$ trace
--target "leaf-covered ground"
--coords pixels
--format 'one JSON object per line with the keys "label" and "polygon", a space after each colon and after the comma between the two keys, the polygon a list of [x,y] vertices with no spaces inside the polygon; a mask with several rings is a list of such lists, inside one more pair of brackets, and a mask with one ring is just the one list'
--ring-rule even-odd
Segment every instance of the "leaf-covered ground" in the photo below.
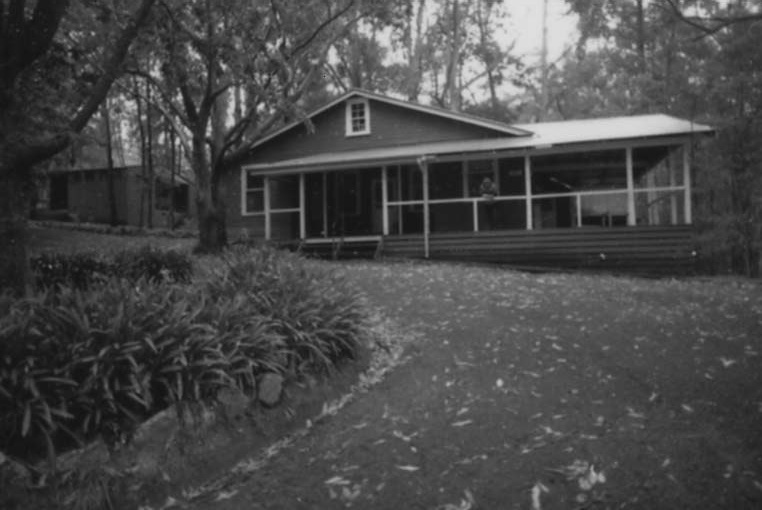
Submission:
{"label": "leaf-covered ground", "polygon": [[[336,266],[364,290],[371,304],[399,324],[414,341],[408,347],[409,360],[387,375],[386,379],[292,441],[249,463],[217,490],[199,493],[196,486],[168,501],[173,507],[205,509],[311,509],[350,508],[472,510],[481,509],[591,509],[762,508],[762,284],[740,280],[647,280],[602,275],[526,274],[500,268],[442,264],[352,262]],[[127,238],[40,229],[33,233],[34,252],[44,248],[106,250],[136,243],[192,246],[192,241]]]}
{"label": "leaf-covered ground", "polygon": [[238,509],[384,508],[426,509],[721,508],[762,508],[762,286],[744,281],[651,280],[595,275],[532,275],[496,268],[441,264],[349,263],[342,267],[364,289],[372,303],[417,336],[409,351],[413,358],[390,374],[385,381],[251,472],[234,478],[226,488],[178,505],[195,508]]}

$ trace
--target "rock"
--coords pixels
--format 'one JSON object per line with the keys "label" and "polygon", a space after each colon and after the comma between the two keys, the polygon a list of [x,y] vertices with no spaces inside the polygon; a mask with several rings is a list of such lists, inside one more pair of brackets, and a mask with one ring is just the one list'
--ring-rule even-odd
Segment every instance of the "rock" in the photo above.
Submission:
{"label": "rock", "polygon": [[282,395],[284,377],[282,375],[274,373],[268,373],[261,377],[258,386],[258,398],[260,402],[267,406],[274,406],[279,402]]}

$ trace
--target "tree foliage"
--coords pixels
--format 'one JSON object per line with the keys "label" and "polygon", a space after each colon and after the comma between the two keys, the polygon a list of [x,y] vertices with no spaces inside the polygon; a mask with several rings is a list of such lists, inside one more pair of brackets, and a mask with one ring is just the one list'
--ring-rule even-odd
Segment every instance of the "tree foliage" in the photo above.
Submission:
{"label": "tree foliage", "polygon": [[25,251],[26,223],[30,198],[33,194],[35,184],[33,176],[34,165],[57,154],[70,144],[75,134],[83,130],[104,99],[120,70],[131,44],[153,5],[155,0],[143,0],[138,4],[124,0],[105,2],[42,0],[31,2],[23,0],[4,0],[0,6],[0,245],[10,247],[0,253],[0,287],[9,286],[18,289],[28,286],[29,274]]}

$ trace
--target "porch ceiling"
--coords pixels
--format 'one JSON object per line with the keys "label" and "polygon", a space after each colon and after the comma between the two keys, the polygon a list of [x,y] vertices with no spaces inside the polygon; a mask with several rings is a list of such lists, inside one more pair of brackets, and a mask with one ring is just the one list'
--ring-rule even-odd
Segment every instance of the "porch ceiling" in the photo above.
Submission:
{"label": "porch ceiling", "polygon": [[308,168],[347,167],[361,163],[379,164],[412,160],[423,155],[445,155],[540,148],[545,148],[553,146],[685,135],[710,133],[715,130],[709,126],[661,114],[514,125],[518,128],[531,132],[533,136],[496,138],[454,142],[450,141],[338,152],[328,152],[306,157],[267,163],[244,165],[245,169],[267,171],[292,170]]}

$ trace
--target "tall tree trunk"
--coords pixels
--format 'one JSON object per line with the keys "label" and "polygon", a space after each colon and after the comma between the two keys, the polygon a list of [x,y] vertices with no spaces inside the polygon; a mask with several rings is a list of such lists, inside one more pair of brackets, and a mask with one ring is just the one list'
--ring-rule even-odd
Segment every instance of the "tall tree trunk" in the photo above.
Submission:
{"label": "tall tree trunk", "polygon": [[142,101],[140,94],[139,84],[137,78],[134,80],[134,96],[136,104],[136,112],[139,135],[140,155],[140,176],[141,174],[140,185],[139,213],[138,226],[142,228],[144,226],[145,214],[145,203],[147,175],[146,158],[146,138],[143,124]]}
{"label": "tall tree trunk", "polygon": [[147,165],[149,182],[148,189],[148,206],[147,227],[151,230],[154,226],[155,192],[155,171],[153,161],[153,132],[152,119],[151,90],[149,81],[147,79],[145,83],[146,97],[146,128],[147,150]]}
{"label": "tall tree trunk", "polygon": [[536,120],[541,121],[546,117],[549,107],[549,94],[548,51],[548,0],[543,0],[542,21],[542,38],[541,61],[541,94],[540,103]]}
{"label": "tall tree trunk", "polygon": [[114,178],[114,166],[112,144],[111,122],[110,115],[110,107],[108,98],[106,98],[101,109],[104,123],[105,123],[106,146],[107,162],[107,179],[108,193],[109,215],[109,221],[112,226],[116,225],[118,221],[117,214],[116,198]]}
{"label": "tall tree trunk", "polygon": [[643,0],[637,0],[637,48],[640,70],[641,73],[645,73],[646,69],[645,39],[645,16]]}
{"label": "tall tree trunk", "polygon": [[417,102],[420,91],[423,72],[423,56],[424,24],[424,14],[426,7],[426,0],[415,1],[411,0],[409,5],[411,17],[415,17],[414,26],[412,18],[408,21],[412,24],[409,29],[408,46],[408,64],[405,87],[407,98],[410,101]]}
{"label": "tall tree trunk", "polygon": [[175,207],[176,167],[177,156],[176,149],[176,138],[173,126],[168,121],[167,125],[167,129],[169,137],[170,147],[170,159],[169,163],[170,171],[170,188],[169,213],[170,229],[175,230]]}
{"label": "tall tree trunk", "polygon": [[460,72],[460,50],[461,40],[459,0],[452,0],[452,28],[453,32],[452,36],[449,60],[447,70],[447,77],[445,87],[444,96],[446,99],[448,108],[458,112],[461,108],[461,92],[458,85],[458,79]]}

